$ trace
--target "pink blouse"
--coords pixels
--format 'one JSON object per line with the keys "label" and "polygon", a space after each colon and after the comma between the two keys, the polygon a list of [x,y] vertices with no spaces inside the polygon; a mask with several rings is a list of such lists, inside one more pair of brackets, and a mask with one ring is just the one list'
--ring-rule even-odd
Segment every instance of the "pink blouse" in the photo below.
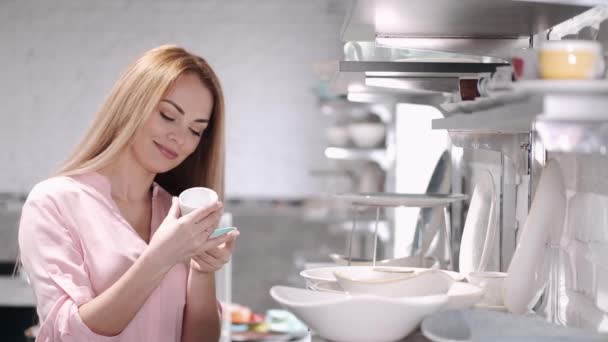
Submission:
{"label": "pink blouse", "polygon": [[[48,342],[113,341],[149,341],[176,342],[181,339],[182,321],[186,297],[188,269],[185,264],[175,265],[150,296],[130,323],[119,335],[110,337],[95,334],[82,321],[78,311],[79,307],[107,289],[119,279],[143,252],[147,244],[123,217],[111,196],[111,186],[109,180],[101,174],[95,172],[82,175],[69,177],[55,177],[39,183],[33,188],[24,205],[19,230],[19,244],[23,267],[29,277],[37,299],[37,310],[40,320],[40,330],[36,341]],[[171,195],[154,182],[152,201],[151,235],[155,232],[167,214],[171,204]]]}

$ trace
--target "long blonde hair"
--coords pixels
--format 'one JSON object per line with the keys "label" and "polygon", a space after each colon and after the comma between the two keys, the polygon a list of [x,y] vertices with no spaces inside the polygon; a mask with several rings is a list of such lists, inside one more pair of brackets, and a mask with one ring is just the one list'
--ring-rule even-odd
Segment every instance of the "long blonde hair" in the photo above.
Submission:
{"label": "long blonde hair", "polygon": [[167,90],[182,73],[195,73],[211,92],[213,97],[213,108],[209,124],[195,151],[174,169],[156,176],[155,181],[174,196],[189,187],[202,186],[214,189],[223,198],[224,191],[224,156],[225,152],[224,133],[224,97],[218,77],[205,60],[177,46],[163,45],[146,52],[130,65],[113,87],[108,97],[95,117],[93,123],[78,146],[55,174],[67,176],[96,171],[107,165],[131,144],[136,133],[156,107]]}

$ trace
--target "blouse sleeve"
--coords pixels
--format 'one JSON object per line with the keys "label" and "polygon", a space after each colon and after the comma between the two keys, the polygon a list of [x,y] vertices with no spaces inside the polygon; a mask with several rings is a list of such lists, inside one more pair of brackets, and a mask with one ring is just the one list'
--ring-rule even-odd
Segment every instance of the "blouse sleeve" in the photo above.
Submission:
{"label": "blouse sleeve", "polygon": [[94,295],[88,274],[84,263],[83,254],[74,231],[67,224],[57,203],[48,195],[37,196],[30,194],[23,208],[19,229],[19,243],[22,265],[28,276],[36,296],[38,313],[40,321],[40,328],[37,341],[46,342],[107,341],[116,341],[116,336],[110,337],[96,334],[81,320],[78,308],[92,299]]}

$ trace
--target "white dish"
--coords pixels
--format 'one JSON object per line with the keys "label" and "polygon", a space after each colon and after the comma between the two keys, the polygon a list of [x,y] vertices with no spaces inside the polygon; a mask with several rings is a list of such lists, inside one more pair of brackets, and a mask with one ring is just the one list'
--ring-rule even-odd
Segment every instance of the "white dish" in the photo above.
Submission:
{"label": "white dish", "polygon": [[345,294],[345,292],[340,286],[337,281],[321,281],[309,287],[309,289],[316,291],[328,292],[333,293]]}
{"label": "white dish", "polygon": [[484,342],[507,341],[511,342],[520,341],[524,342],[543,341],[606,341],[606,336],[589,331],[555,325],[538,318],[484,310],[455,310],[434,313],[423,320],[421,326],[422,334],[433,341],[475,341]]}
{"label": "white dish", "polygon": [[362,295],[353,296],[342,294],[314,291],[282,286],[273,286],[270,291],[272,298],[294,314],[325,339],[340,342],[386,342],[400,340],[417,328],[424,317],[440,309],[448,300],[447,296],[443,295],[409,298],[390,298]]}
{"label": "white dish", "polygon": [[178,198],[180,208],[180,212],[182,216],[187,214],[193,211],[198,208],[207,207],[217,201],[218,201],[218,197],[217,193],[213,190],[208,188],[202,187],[194,187],[183,191]]}
{"label": "white dish", "polygon": [[376,147],[384,141],[386,133],[386,126],[382,123],[352,123],[347,126],[350,137],[353,142],[357,147],[364,148],[371,148]]}
{"label": "white dish", "polygon": [[[375,261],[377,266],[386,266],[409,267],[415,267],[430,268],[434,269],[439,267],[439,262],[436,258],[430,257],[422,257],[422,255],[418,255],[416,256],[412,256],[400,258],[379,260]],[[348,257],[340,254],[333,253],[328,256],[338,265],[343,266],[348,266]],[[369,260],[353,259],[351,262],[351,266],[373,266],[373,261]]]}
{"label": "white dish", "polygon": [[604,80],[527,80],[513,83],[514,89],[524,92],[536,94],[564,94],[568,95],[577,94],[588,95],[593,94],[597,95],[608,94],[608,81]]}
{"label": "white dish", "polygon": [[497,105],[503,104],[507,104],[515,102],[520,102],[525,100],[528,96],[527,94],[521,91],[509,90],[494,90],[489,93],[489,97],[493,99]]}
{"label": "white dish", "polygon": [[459,105],[458,103],[450,102],[446,102],[439,105],[442,108],[444,112],[449,113],[453,113],[458,111],[459,109]]}
{"label": "white dish", "polygon": [[[300,272],[301,276],[306,279],[308,286],[313,285],[319,282],[328,281],[335,282],[337,281],[334,275],[335,271],[341,271],[351,269],[362,269],[362,273],[367,269],[371,269],[371,266],[333,266],[331,267],[323,267],[307,269]],[[445,270],[439,270],[445,273],[452,277],[456,281],[461,281],[465,279],[465,276],[459,273]],[[422,272],[430,269],[424,268],[402,267],[391,267],[397,270],[405,270],[407,271],[412,270],[415,272]]]}
{"label": "white dish", "polygon": [[338,283],[345,292],[366,294],[390,297],[408,297],[438,295],[447,293],[454,281],[452,277],[438,270],[429,270],[424,272],[402,273],[397,273],[378,271],[377,268],[347,268],[333,273]]}
{"label": "white dish", "polygon": [[463,274],[467,274],[486,270],[495,246],[496,233],[497,229],[497,218],[495,184],[492,176],[489,171],[484,171],[474,189],[464,226],[459,255],[459,269]]}
{"label": "white dish", "polygon": [[416,194],[394,193],[347,193],[336,195],[338,199],[357,205],[376,206],[399,207],[397,206],[416,207],[425,207],[444,206],[453,202],[465,200],[468,196],[461,194]]}
{"label": "white dish", "polygon": [[566,197],[562,173],[558,163],[550,159],[542,172],[533,202],[508,270],[504,286],[504,302],[511,312],[521,314],[527,312],[535,305],[543,291],[547,281],[549,267],[546,256],[548,252],[547,246],[550,240],[558,244],[564,224],[564,214],[566,210]]}
{"label": "white dish", "polygon": [[483,289],[484,294],[482,303],[491,306],[503,306],[504,304],[503,295],[504,281],[507,275],[501,272],[473,272],[466,275],[469,282],[478,286]]}
{"label": "white dish", "polygon": [[481,301],[484,293],[482,289],[475,285],[461,282],[454,282],[451,286],[447,293],[448,297],[448,303],[441,310],[450,310],[467,309],[472,307]]}
{"label": "white dish", "polygon": [[[478,304],[483,297],[483,290],[475,285],[461,282],[453,282],[448,291],[447,290],[448,302],[443,306],[442,310],[447,310],[466,309]],[[344,294],[345,292],[337,282],[331,281],[320,282],[310,289],[317,291],[329,292],[333,293]],[[349,293],[352,295],[366,295],[364,294]]]}

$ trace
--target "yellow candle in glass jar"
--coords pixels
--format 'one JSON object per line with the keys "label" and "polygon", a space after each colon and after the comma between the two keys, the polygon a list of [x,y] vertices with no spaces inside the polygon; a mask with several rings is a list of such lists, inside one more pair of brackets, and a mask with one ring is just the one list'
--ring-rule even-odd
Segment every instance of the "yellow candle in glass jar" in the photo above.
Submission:
{"label": "yellow candle in glass jar", "polygon": [[600,77],[603,71],[602,47],[598,42],[588,41],[565,40],[561,41],[550,41],[545,43],[541,48],[539,54],[539,65],[541,78],[546,79],[591,79]]}

